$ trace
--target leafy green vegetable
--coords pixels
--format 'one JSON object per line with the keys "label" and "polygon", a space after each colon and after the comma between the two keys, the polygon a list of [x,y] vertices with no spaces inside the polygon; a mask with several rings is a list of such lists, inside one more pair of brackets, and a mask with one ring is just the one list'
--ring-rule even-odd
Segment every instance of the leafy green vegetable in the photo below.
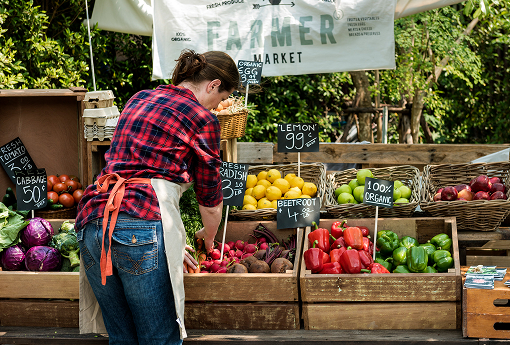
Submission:
{"label": "leafy green vegetable", "polygon": [[80,263],[79,254],[79,245],[76,234],[71,233],[67,233],[63,232],[55,235],[50,241],[49,246],[57,249],[62,256],[69,259],[71,268],[78,267]]}
{"label": "leafy green vegetable", "polygon": [[14,245],[19,242],[20,234],[21,230],[25,228],[29,223],[28,221],[25,221],[23,216],[15,212],[8,209],[4,204],[0,202],[0,252],[4,249]]}

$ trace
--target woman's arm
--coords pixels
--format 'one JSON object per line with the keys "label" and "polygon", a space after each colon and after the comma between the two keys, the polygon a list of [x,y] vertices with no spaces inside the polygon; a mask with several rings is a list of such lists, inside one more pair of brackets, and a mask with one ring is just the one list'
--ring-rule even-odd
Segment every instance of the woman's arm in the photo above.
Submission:
{"label": "woman's arm", "polygon": [[209,252],[213,250],[214,246],[214,239],[218,230],[221,221],[223,208],[223,202],[214,207],[206,207],[199,204],[199,209],[202,218],[202,222],[205,226],[194,235],[198,238],[204,238],[204,243],[206,251]]}

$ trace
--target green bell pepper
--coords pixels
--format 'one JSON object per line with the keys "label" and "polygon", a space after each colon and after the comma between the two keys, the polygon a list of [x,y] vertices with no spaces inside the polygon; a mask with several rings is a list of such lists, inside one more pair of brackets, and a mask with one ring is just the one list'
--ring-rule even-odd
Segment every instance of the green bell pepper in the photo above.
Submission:
{"label": "green bell pepper", "polygon": [[415,246],[419,246],[419,242],[414,238],[410,236],[405,236],[401,238],[399,242],[399,246],[402,247],[409,248]]}
{"label": "green bell pepper", "polygon": [[435,268],[431,266],[427,266],[425,270],[424,270],[419,273],[436,273],[438,272]]}
{"label": "green bell pepper", "polygon": [[436,249],[440,249],[449,251],[450,250],[452,245],[452,241],[448,235],[444,233],[440,233],[432,238],[430,241],[436,248]]}
{"label": "green bell pepper", "polygon": [[393,251],[392,257],[393,259],[393,263],[395,266],[402,265],[406,265],[407,263],[407,248],[402,246],[397,248]]}
{"label": "green bell pepper", "polygon": [[391,272],[394,273],[411,273],[406,265],[399,265]]}
{"label": "green bell pepper", "polygon": [[433,255],[433,259],[435,264],[435,266],[439,272],[445,272],[450,268],[453,266],[454,262],[450,252],[446,250],[436,250]]}
{"label": "green bell pepper", "polygon": [[391,272],[393,266],[391,262],[389,262],[393,260],[392,259],[391,257],[384,259],[381,257],[377,257],[377,253],[374,262],[378,263],[385,267],[387,270]]}
{"label": "green bell pepper", "polygon": [[383,230],[379,232],[378,231],[377,236],[376,245],[380,250],[382,255],[391,255],[391,254],[398,246],[398,236],[397,234],[390,230]]}
{"label": "green bell pepper", "polygon": [[421,247],[412,247],[407,250],[407,263],[408,269],[412,272],[418,272],[422,271],[427,268],[428,260],[428,256],[425,248]]}
{"label": "green bell pepper", "polygon": [[421,244],[420,243],[419,247],[424,247],[427,253],[428,257],[428,263],[429,265],[433,265],[434,263],[432,255],[436,250],[436,248],[432,243],[428,242],[427,243]]}

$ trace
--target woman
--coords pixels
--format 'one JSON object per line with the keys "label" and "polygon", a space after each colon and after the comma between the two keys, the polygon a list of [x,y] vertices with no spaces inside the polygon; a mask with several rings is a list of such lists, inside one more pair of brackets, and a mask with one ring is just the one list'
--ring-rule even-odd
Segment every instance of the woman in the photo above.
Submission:
{"label": "woman", "polygon": [[185,250],[185,235],[179,211],[179,198],[193,181],[204,228],[197,233],[197,237],[203,238],[206,249],[210,252],[221,218],[223,202],[220,175],[220,126],[217,118],[209,111],[230,95],[239,84],[239,75],[235,62],[225,53],[215,51],[199,54],[188,50],[183,51],[177,62],[172,78],[173,85],[163,85],[153,90],[140,91],[128,101],[120,117],[109,149],[105,155],[106,164],[96,184],[87,188],[79,205],[76,223],[83,267],[101,308],[110,344],[180,344],[186,335],[183,322],[184,302],[183,259],[194,269],[197,263]]}

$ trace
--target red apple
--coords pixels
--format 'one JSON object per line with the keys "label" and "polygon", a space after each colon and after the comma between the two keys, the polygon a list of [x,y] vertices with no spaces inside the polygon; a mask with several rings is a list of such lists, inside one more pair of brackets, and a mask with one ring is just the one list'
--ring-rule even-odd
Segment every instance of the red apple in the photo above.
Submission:
{"label": "red apple", "polygon": [[[470,201],[473,199],[473,194],[470,190],[466,189],[463,189],[458,192],[458,199],[462,199],[461,198],[465,200]],[[468,185],[467,187],[470,189]]]}
{"label": "red apple", "polygon": [[489,196],[488,192],[483,191],[479,191],[473,196],[473,200],[489,200],[490,196]]}
{"label": "red apple", "polygon": [[500,191],[498,191],[494,192],[490,197],[490,200],[494,200],[501,199],[505,200],[507,199],[505,194],[504,193]]}
{"label": "red apple", "polygon": [[439,188],[436,193],[440,193],[439,194],[442,192],[443,188]]}
{"label": "red apple", "polygon": [[460,197],[459,197],[458,196],[457,201],[461,200],[459,201],[469,201],[464,198]]}
{"label": "red apple", "polygon": [[433,198],[433,201],[437,202],[438,201],[442,201],[441,197],[441,193],[439,192],[440,193],[436,193]]}
{"label": "red apple", "polygon": [[480,175],[470,182],[471,191],[475,193],[481,191],[489,192],[491,187],[491,183],[487,175]]}
{"label": "red apple", "polygon": [[490,194],[492,194],[498,191],[500,191],[504,193],[506,193],[506,186],[501,183],[495,182],[497,183],[493,183],[491,187]]}
{"label": "red apple", "polygon": [[460,184],[455,186],[455,188],[459,193],[462,190],[466,189],[471,192],[471,187],[469,185],[465,184]]}
{"label": "red apple", "polygon": [[489,179],[492,184],[497,183],[502,183],[501,179],[498,177],[492,177]]}
{"label": "red apple", "polygon": [[441,193],[441,199],[444,201],[452,201],[457,199],[458,193],[454,186],[445,186]]}

